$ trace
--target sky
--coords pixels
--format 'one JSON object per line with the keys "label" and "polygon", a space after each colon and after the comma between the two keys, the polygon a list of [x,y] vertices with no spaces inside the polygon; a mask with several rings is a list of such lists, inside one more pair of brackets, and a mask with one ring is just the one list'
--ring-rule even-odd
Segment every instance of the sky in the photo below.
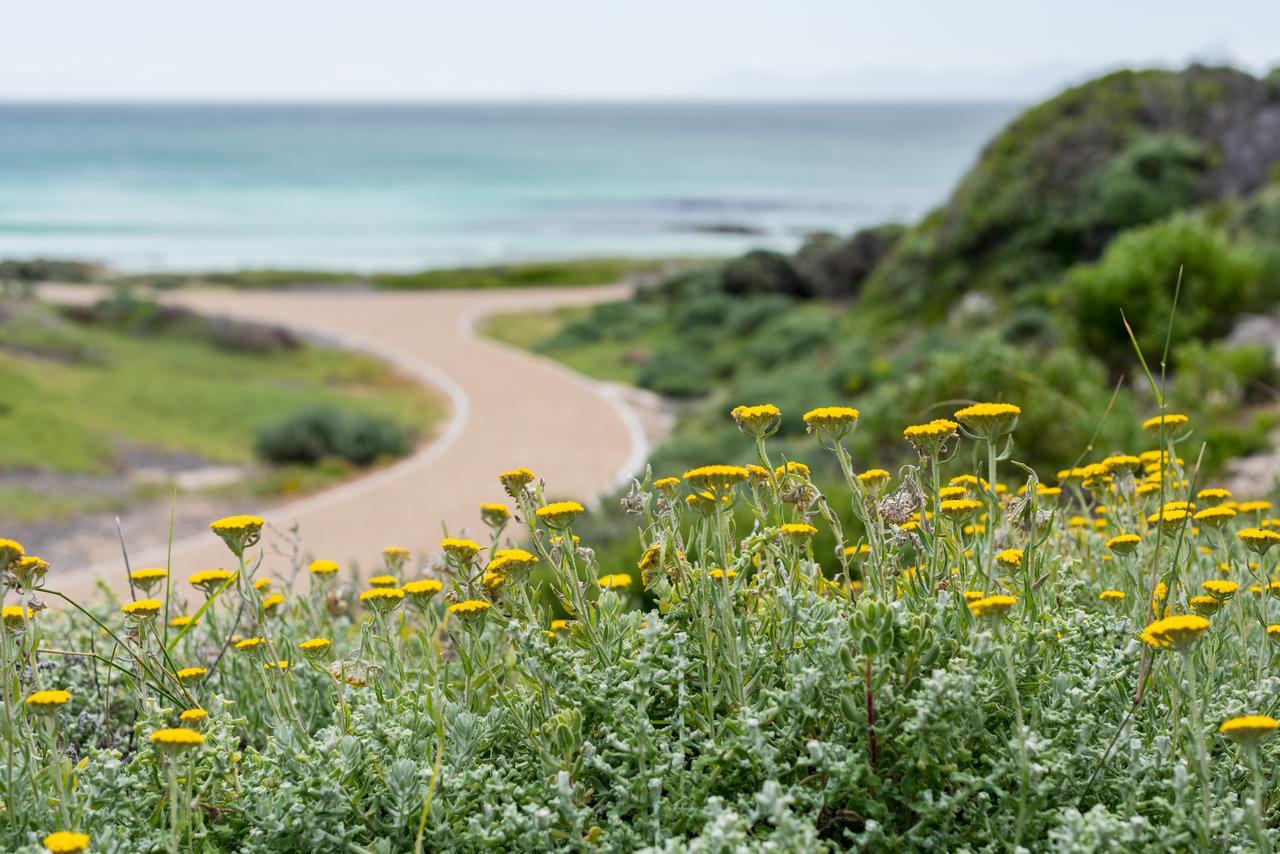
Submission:
{"label": "sky", "polygon": [[1033,99],[1112,67],[1139,65],[1180,66],[1192,61],[1230,62],[1259,73],[1280,62],[1280,3],[1275,0],[1073,0],[917,0],[899,3],[861,0],[344,0],[225,0],[201,4],[159,0],[9,0],[3,15],[4,44],[0,54],[0,100],[441,100],[820,99]]}

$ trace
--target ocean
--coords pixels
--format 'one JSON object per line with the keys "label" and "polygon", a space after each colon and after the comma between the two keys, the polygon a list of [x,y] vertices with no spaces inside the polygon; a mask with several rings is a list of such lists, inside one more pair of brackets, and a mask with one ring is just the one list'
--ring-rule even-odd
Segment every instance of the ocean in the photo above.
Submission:
{"label": "ocean", "polygon": [[985,144],[1020,108],[1014,104],[943,103],[679,104],[612,104],[0,105],[0,258],[69,258],[100,261],[123,271],[202,270],[273,267],[386,271],[570,257],[729,255],[753,247],[792,248],[814,230],[844,232],[883,221],[911,221],[942,201]]}

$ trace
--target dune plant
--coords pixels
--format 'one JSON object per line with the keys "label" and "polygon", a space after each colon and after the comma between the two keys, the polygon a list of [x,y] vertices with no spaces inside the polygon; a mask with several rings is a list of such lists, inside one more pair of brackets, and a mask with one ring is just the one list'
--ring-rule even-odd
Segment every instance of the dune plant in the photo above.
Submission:
{"label": "dune plant", "polygon": [[[1274,657],[1280,637],[1280,522],[1267,501],[1243,501],[1208,483],[1182,455],[1197,427],[1161,402],[1147,429],[1150,447],[1109,449],[1045,479],[1017,463],[1019,406],[979,401],[903,432],[915,460],[893,472],[856,460],[848,447],[861,415],[851,406],[823,406],[796,416],[770,404],[737,406],[730,415],[755,448],[752,458],[639,478],[623,500],[644,550],[638,566],[605,566],[575,529],[592,511],[522,467],[501,473],[483,510],[486,537],[446,536],[433,556],[388,546],[372,575],[360,578],[335,561],[264,548],[261,517],[231,516],[210,526],[227,546],[228,565],[185,577],[147,569],[134,601],[58,608],[58,570],[33,561],[17,541],[0,540],[5,582],[18,603],[4,607],[1,844],[6,850],[462,851],[477,850],[1006,850],[1271,849],[1278,787],[1265,768],[1276,759]],[[842,470],[854,513],[837,512],[801,463],[776,458],[769,441],[787,418],[797,418]],[[939,468],[968,458],[973,470],[944,480]],[[835,534],[834,553],[814,549],[821,532]]]}

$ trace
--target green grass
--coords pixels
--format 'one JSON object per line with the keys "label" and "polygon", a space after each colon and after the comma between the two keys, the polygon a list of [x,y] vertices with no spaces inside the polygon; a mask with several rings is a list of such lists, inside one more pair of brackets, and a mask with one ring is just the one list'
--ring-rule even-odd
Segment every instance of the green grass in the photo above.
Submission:
{"label": "green grass", "polygon": [[410,273],[378,273],[367,275],[341,271],[264,269],[190,274],[150,274],[122,277],[116,281],[125,284],[142,284],[163,287],[210,285],[250,289],[326,286],[364,286],[392,290],[450,290],[550,286],[581,286],[613,283],[633,275],[663,271],[682,262],[665,259],[586,258],[419,271]]}
{"label": "green grass", "polygon": [[[109,473],[121,443],[164,452],[192,451],[220,464],[250,462],[256,428],[310,405],[328,404],[384,415],[426,432],[441,415],[441,405],[412,381],[397,375],[372,357],[310,346],[266,355],[229,352],[202,341],[165,334],[138,336],[86,326],[68,326],[44,311],[45,324],[31,322],[6,326],[0,358],[0,469],[27,469],[90,473]],[[46,348],[41,356],[25,352],[24,337],[36,340]],[[74,345],[71,350],[59,352],[59,344]]]}
{"label": "green grass", "polygon": [[583,374],[597,379],[635,384],[643,364],[660,337],[645,333],[623,341],[617,339],[573,346],[554,346],[554,336],[570,324],[587,319],[590,309],[582,307],[566,307],[557,309],[501,313],[489,316],[480,325],[480,332],[487,337],[550,357]]}

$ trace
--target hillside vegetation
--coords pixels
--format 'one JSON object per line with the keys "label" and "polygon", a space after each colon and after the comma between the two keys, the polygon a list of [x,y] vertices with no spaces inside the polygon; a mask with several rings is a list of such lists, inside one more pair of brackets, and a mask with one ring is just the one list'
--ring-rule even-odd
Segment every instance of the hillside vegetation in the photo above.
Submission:
{"label": "hillside vegetation", "polygon": [[[722,416],[737,402],[769,401],[792,411],[817,398],[853,402],[862,412],[862,426],[851,445],[857,459],[905,460],[896,425],[903,414],[923,420],[958,400],[1009,398],[1030,404],[1014,453],[1050,480],[1089,449],[1135,447],[1137,413],[1154,404],[1122,317],[1123,310],[1152,369],[1157,371],[1173,314],[1167,397],[1209,426],[1203,470],[1216,472],[1225,459],[1262,450],[1279,419],[1277,358],[1264,345],[1230,346],[1222,337],[1242,315],[1280,307],[1280,135],[1269,130],[1280,118],[1280,75],[1261,80],[1231,69],[1193,67],[1184,71],[1121,72],[1092,81],[1027,111],[994,139],[948,200],[916,226],[881,226],[846,237],[817,235],[792,256],[762,251],[666,279],[625,301],[535,322],[546,333],[531,343],[523,316],[495,317],[488,330],[606,379],[621,379],[689,402],[674,437],[652,455],[658,475],[750,450]],[[815,478],[835,475],[792,424],[781,428],[782,453],[815,466]],[[1171,310],[1181,274],[1177,312]]]}
{"label": "hillside vegetation", "polygon": [[[399,376],[374,358],[311,345],[277,327],[206,319],[182,310],[123,298],[84,308],[60,308],[18,299],[0,301],[0,518],[24,524],[83,510],[115,509],[165,490],[131,480],[134,469],[252,464],[261,437],[293,449],[309,434],[284,419],[300,414],[331,413],[326,420],[372,419],[371,423],[408,433],[428,431],[443,408],[415,383]],[[350,474],[340,465],[310,470],[272,471],[248,489],[301,488]],[[353,463],[368,464],[377,454],[351,452],[345,456]],[[315,463],[292,453],[268,461]],[[404,453],[413,446],[407,440],[387,450]],[[351,442],[360,443],[361,434],[350,429]],[[370,447],[367,427],[362,447]]]}

